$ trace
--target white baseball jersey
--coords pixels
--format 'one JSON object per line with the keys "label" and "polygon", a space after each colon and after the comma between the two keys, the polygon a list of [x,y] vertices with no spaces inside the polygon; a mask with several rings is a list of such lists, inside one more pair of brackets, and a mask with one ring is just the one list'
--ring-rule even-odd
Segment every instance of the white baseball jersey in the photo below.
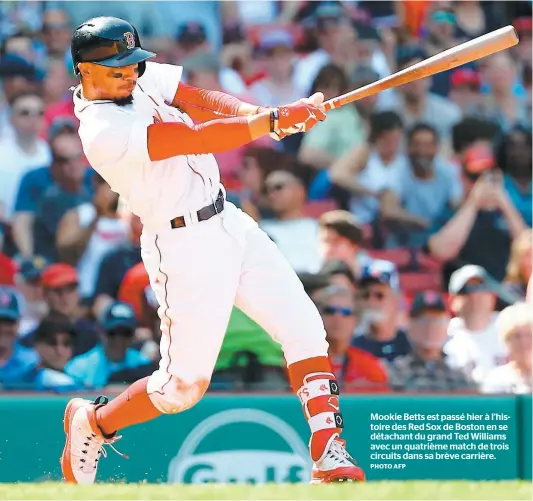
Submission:
{"label": "white baseball jersey", "polygon": [[75,114],[80,121],[79,133],[85,154],[91,165],[125,201],[129,209],[140,217],[144,224],[160,224],[178,216],[186,216],[189,210],[197,210],[213,202],[220,191],[220,176],[218,166],[213,154],[178,156],[153,163],[148,155],[147,138],[147,127],[155,122],[183,122],[193,126],[192,118],[170,105],[176,93],[182,74],[182,67],[178,66],[148,62],[145,73],[139,78],[133,93],[133,104],[119,107],[111,101],[101,100],[84,100],[80,85],[74,91]]}

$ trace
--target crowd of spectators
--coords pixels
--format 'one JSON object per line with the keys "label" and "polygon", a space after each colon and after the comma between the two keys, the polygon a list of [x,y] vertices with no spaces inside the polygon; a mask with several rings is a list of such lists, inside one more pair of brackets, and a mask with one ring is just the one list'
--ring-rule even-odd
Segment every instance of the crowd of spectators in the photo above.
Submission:
{"label": "crowd of spectators", "polygon": [[[141,221],[127,210],[105,181],[88,166],[77,132],[71,87],[77,84],[69,52],[70,35],[76,24],[94,15],[117,15],[137,25],[145,47],[158,53],[156,61],[184,66],[184,80],[192,85],[223,91],[264,107],[286,104],[321,90],[327,99],[370,83],[457,44],[508,24],[514,24],[521,43],[508,51],[361,100],[330,112],[326,120],[306,134],[297,134],[277,142],[268,137],[231,152],[216,155],[229,200],[251,215],[276,243],[298,275],[323,317],[333,369],[346,392],[438,391],[478,393],[530,393],[532,386],[532,336],[531,269],[532,223],[531,2],[427,1],[350,1],[284,2],[266,0],[250,2],[4,2],[0,7],[0,391],[91,391],[151,374],[159,361],[159,310],[140,256]],[[281,347],[259,326],[235,307],[212,380],[211,390],[289,390]]]}

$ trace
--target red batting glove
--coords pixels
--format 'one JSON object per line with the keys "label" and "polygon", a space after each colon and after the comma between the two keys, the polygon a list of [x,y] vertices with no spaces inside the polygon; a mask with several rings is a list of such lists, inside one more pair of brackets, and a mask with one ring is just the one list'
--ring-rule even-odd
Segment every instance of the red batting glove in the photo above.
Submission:
{"label": "red batting glove", "polygon": [[301,101],[295,103],[277,108],[271,112],[271,132],[278,130],[286,130],[298,125],[301,129],[302,124],[304,125],[303,130],[307,131],[314,127],[317,123],[326,119],[326,114],[319,108],[312,104]]}

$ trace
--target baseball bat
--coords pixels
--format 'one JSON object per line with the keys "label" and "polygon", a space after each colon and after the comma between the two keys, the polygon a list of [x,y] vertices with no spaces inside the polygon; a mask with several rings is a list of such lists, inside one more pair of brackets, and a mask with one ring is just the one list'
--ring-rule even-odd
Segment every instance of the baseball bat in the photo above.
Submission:
{"label": "baseball bat", "polygon": [[410,82],[442,72],[509,48],[517,44],[519,40],[516,32],[513,26],[508,26],[499,29],[444,51],[398,72],[365,86],[324,102],[321,106],[325,112],[391,88],[400,86]]}

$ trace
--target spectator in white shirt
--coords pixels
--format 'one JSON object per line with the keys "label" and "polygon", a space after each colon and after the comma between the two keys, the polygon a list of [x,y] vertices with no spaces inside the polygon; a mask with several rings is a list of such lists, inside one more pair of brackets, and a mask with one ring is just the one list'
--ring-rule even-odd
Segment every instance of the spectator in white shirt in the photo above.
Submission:
{"label": "spectator in white shirt", "polygon": [[269,174],[265,181],[265,188],[271,208],[276,218],[263,220],[260,224],[262,228],[278,246],[281,252],[285,256],[296,272],[316,272],[320,269],[321,260],[318,249],[318,222],[305,216],[303,211],[307,198],[306,187],[302,178],[296,173],[282,170],[278,170]]}
{"label": "spectator in white shirt", "polygon": [[[373,114],[370,118],[370,132],[368,141],[357,146],[333,163],[329,171],[330,180],[351,193],[350,210],[362,224],[372,223],[378,216],[380,211],[380,198],[389,185],[391,180],[407,165],[407,158],[401,150],[401,145],[403,138],[403,125],[401,119],[395,112],[388,111]],[[394,214],[401,212],[395,209]]]}
{"label": "spectator in white shirt", "polygon": [[25,173],[32,169],[49,165],[51,161],[50,147],[39,135],[43,126],[44,104],[42,98],[37,94],[30,92],[15,96],[11,102],[10,119],[14,134],[10,136],[3,137],[0,142],[0,201],[2,205],[3,219],[10,221],[14,207],[15,199],[21,179]]}
{"label": "spectator in white shirt", "polygon": [[268,31],[263,34],[259,41],[259,48],[265,57],[264,61],[266,73],[266,77],[258,81],[251,85],[250,90],[255,99],[255,103],[262,106],[277,106],[287,103],[294,102],[300,99],[304,96],[304,92],[299,89],[292,78],[293,68],[296,56],[294,50],[295,41],[292,35],[288,30],[276,29],[277,30]]}
{"label": "spectator in white shirt", "polygon": [[461,368],[471,374],[474,380],[479,383],[484,379],[490,370],[507,362],[507,349],[498,334],[496,323],[499,314],[494,311],[497,299],[495,293],[491,290],[490,279],[482,267],[475,265],[466,265],[454,272],[450,278],[449,291],[451,298],[451,309],[457,316],[450,321],[448,330],[449,340],[445,346],[445,350],[453,366]]}
{"label": "spectator in white shirt", "polygon": [[295,68],[294,77],[296,86],[304,90],[305,95],[312,95],[309,91],[312,84],[322,68],[329,64],[335,64],[340,66],[346,71],[353,71],[356,65],[357,53],[357,34],[349,19],[345,15],[344,10],[338,5],[324,5],[317,8],[314,18],[319,48],[300,60]]}
{"label": "spectator in white shirt", "polygon": [[498,332],[509,352],[509,363],[494,369],[488,373],[482,384],[482,392],[487,393],[510,393],[519,394],[532,392],[532,336],[533,316],[530,306],[525,303],[517,303],[506,308],[500,313],[497,323]]}

